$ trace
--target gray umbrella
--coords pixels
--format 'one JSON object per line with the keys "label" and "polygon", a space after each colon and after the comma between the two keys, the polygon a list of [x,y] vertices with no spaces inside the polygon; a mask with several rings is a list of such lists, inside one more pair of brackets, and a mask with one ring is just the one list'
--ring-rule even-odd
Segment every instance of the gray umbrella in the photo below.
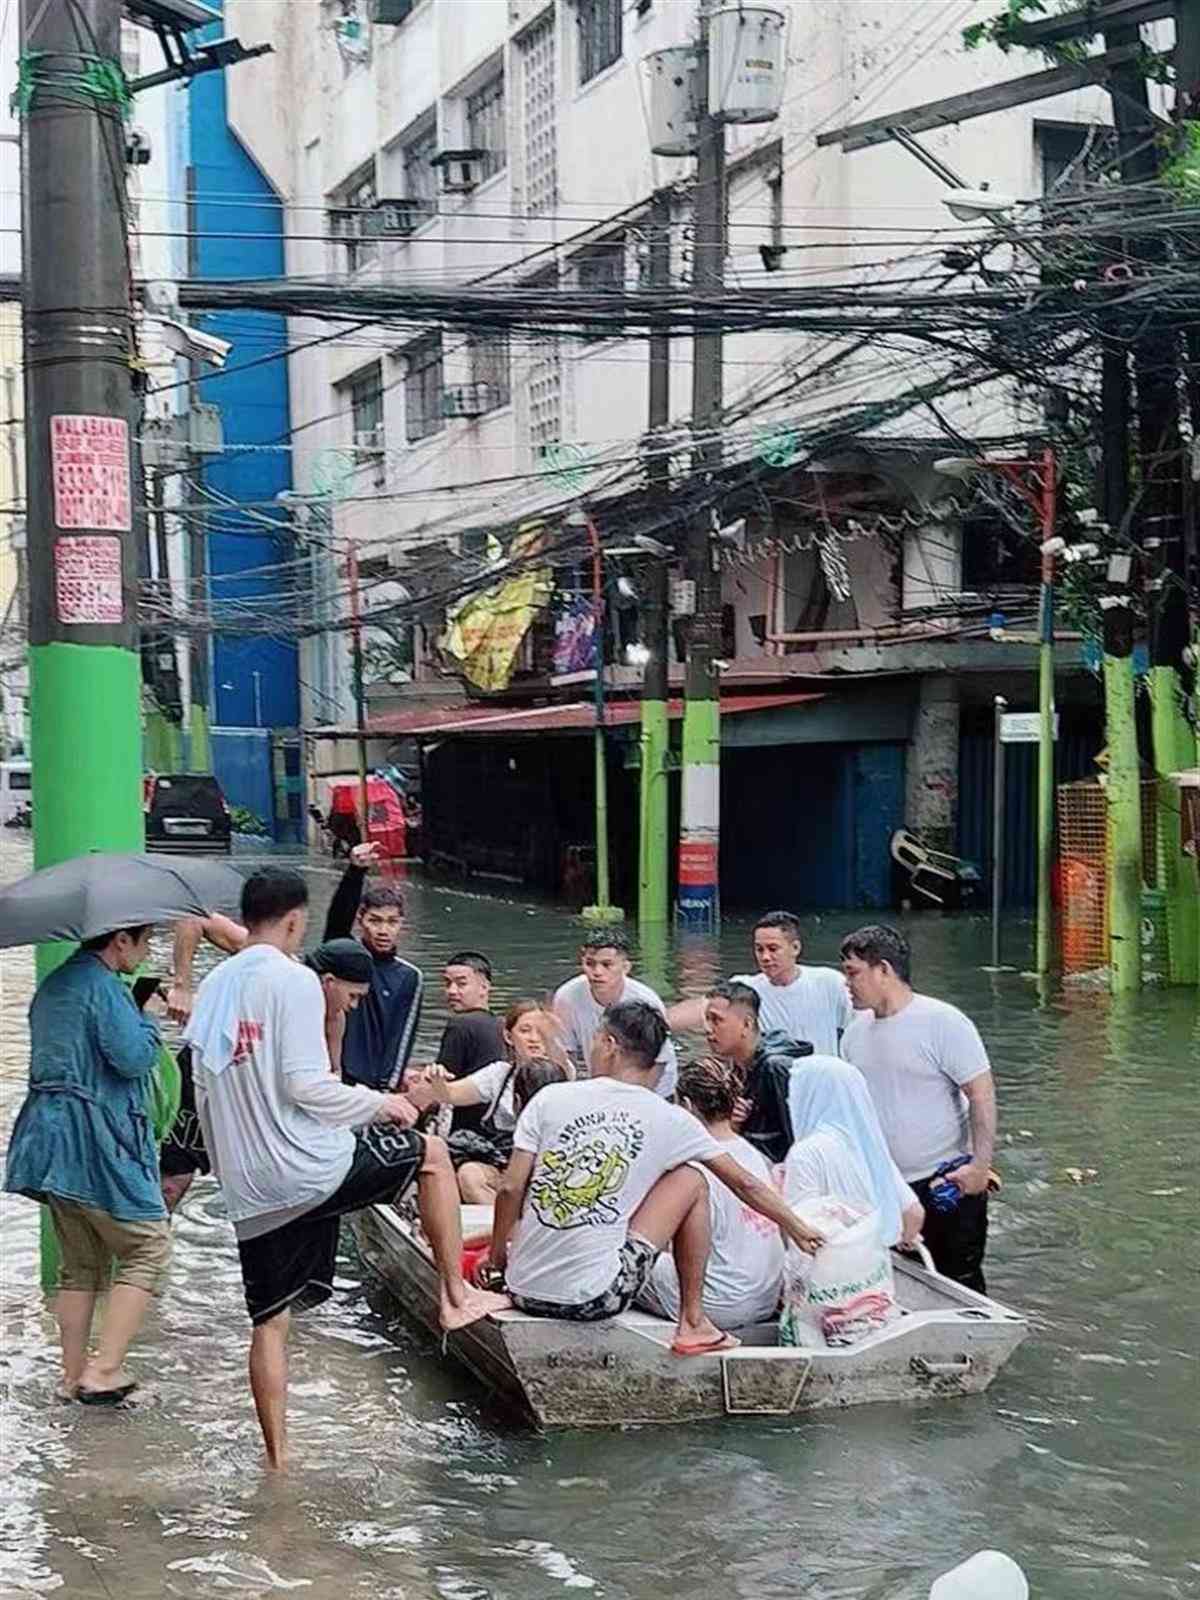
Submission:
{"label": "gray umbrella", "polygon": [[65,861],[34,873],[0,889],[0,948],[60,940],[85,940],[116,929],[237,909],[244,878],[230,867],[210,861],[168,861],[146,854],[92,854]]}

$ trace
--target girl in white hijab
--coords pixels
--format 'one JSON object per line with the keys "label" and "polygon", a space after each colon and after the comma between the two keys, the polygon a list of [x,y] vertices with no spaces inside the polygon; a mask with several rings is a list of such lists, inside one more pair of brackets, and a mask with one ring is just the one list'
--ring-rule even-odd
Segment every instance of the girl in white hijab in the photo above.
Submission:
{"label": "girl in white hijab", "polygon": [[866,1081],[858,1069],[837,1057],[816,1055],[799,1062],[791,1074],[789,1101],[794,1140],[784,1166],[784,1193],[791,1207],[803,1211],[805,1200],[832,1195],[863,1214],[878,1210],[883,1244],[911,1244],[918,1239],[924,1218],[923,1209],[891,1158]]}

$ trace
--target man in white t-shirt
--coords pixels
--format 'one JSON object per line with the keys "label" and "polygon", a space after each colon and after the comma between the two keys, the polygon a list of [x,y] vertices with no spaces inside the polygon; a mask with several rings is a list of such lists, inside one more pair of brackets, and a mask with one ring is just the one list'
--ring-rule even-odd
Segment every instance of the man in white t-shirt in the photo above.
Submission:
{"label": "man in white t-shirt", "polygon": [[[591,1052],[605,1009],[633,999],[647,1003],[665,1017],[667,1012],[659,995],[647,985],[631,977],[631,949],[627,936],[619,929],[605,926],[588,932],[579,950],[582,974],[559,987],[552,1006],[564,1025],[563,1044],[581,1079],[591,1072]],[[660,1075],[651,1086],[666,1099],[673,1095],[677,1074],[677,1055],[668,1033],[658,1060]]]}
{"label": "man in white t-shirt", "polygon": [[912,991],[911,954],[907,940],[896,928],[870,924],[850,934],[842,942],[843,968],[857,1014],[843,1040],[842,1056],[864,1073],[894,1161],[926,1211],[922,1236],[940,1272],[981,1293],[987,1292],[982,1267],[986,1245],[988,1192],[996,1132],[995,1090],[989,1059],[975,1025],[957,1007]]}
{"label": "man in white t-shirt", "polygon": [[781,1228],[801,1249],[813,1251],[822,1241],[787,1208],[771,1185],[747,1172],[697,1119],[650,1091],[667,1028],[661,1013],[643,1001],[627,1001],[608,1008],[592,1045],[592,1079],[544,1088],[522,1114],[514,1134],[514,1151],[496,1202],[490,1264],[503,1274],[516,1307],[532,1314],[584,1322],[609,1319],[625,1311],[642,1292],[658,1254],[671,1243],[678,1273],[680,1304],[673,1350],[680,1355],[712,1354],[737,1343],[713,1325],[702,1305],[710,1236],[708,1192],[704,1177],[686,1164],[699,1161],[743,1203]]}
{"label": "man in white t-shirt", "polygon": [[[760,918],[753,929],[753,949],[758,972],[734,976],[730,981],[748,986],[760,996],[759,1026],[771,1049],[778,1052],[784,1038],[794,1045],[809,1045],[809,1053],[839,1055],[839,1039],[854,1015],[843,975],[833,968],[801,965],[803,945],[798,917],[787,911],[771,911]],[[703,999],[681,1001],[667,1012],[671,1027],[682,1029],[703,1027],[705,1020],[705,1003]]]}
{"label": "man in white t-shirt", "polygon": [[340,1216],[373,1204],[395,1201],[416,1180],[422,1223],[440,1270],[442,1324],[458,1328],[508,1304],[504,1298],[467,1287],[461,1276],[461,1233],[456,1182],[444,1143],[411,1131],[415,1110],[404,1097],[342,1082],[333,1074],[325,1041],[325,998],[318,974],[295,960],[307,925],[307,886],[298,872],[273,866],[255,873],[243,887],[241,911],[249,937],[244,949],[212,972],[201,985],[185,1036],[192,1049],[197,1114],[237,1239],[247,1306],[253,1326],[249,1365],[251,1386],[271,1468],[286,1465],[287,1342],[291,1313],[311,1309],[332,1295]]}

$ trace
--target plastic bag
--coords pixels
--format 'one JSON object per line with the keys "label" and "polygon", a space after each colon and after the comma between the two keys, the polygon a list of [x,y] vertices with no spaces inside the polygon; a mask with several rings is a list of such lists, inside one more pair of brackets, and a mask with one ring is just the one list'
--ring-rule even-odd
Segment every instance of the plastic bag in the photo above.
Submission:
{"label": "plastic bag", "polygon": [[147,1081],[147,1109],[156,1142],[160,1144],[166,1139],[174,1124],[180,1108],[182,1087],[180,1070],[173,1053],[163,1044]]}
{"label": "plastic bag", "polygon": [[804,1205],[798,1214],[824,1235],[826,1241],[813,1258],[789,1245],[785,1263],[784,1308],[779,1327],[780,1345],[816,1347],[853,1345],[899,1316],[890,1253],[881,1240],[878,1211],[863,1214],[830,1195]]}

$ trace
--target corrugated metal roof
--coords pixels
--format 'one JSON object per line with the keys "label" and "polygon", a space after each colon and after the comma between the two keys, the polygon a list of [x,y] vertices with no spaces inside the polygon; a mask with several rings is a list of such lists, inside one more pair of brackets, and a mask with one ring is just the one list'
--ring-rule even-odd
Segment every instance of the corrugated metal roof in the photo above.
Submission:
{"label": "corrugated metal roof", "polygon": [[[437,710],[428,709],[387,713],[370,719],[367,729],[368,736],[413,737],[463,735],[519,735],[550,732],[589,731],[594,725],[594,708],[591,700],[550,705],[518,708],[477,705]],[[781,709],[825,698],[817,693],[723,695],[720,706],[722,716]],[[608,702],[605,709],[606,725],[617,726],[639,721],[641,709],[638,699]],[[683,715],[683,700],[675,697],[668,702],[669,717],[676,720]]]}

